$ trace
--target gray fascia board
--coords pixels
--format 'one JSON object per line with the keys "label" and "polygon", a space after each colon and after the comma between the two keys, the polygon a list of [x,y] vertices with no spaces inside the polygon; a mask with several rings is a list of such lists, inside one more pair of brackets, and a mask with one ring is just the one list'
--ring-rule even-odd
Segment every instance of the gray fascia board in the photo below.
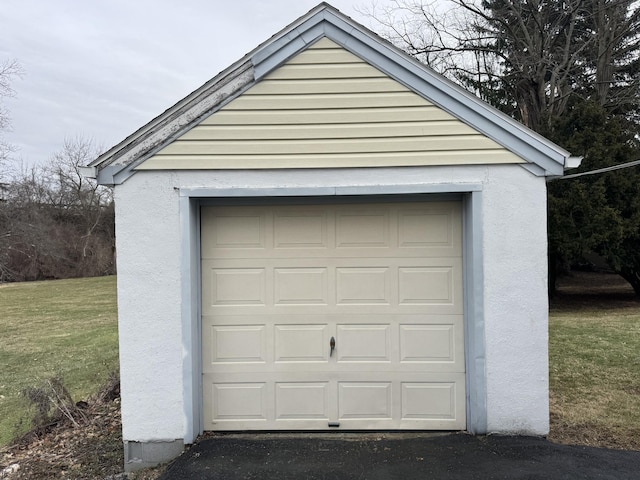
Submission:
{"label": "gray fascia board", "polygon": [[131,175],[135,173],[135,168],[152,156],[199,124],[204,119],[214,114],[236,98],[241,95],[255,84],[255,79],[245,84],[233,93],[216,102],[212,108],[207,109],[175,129],[160,142],[145,152],[144,155],[140,155],[127,165],[126,168],[131,171]]}
{"label": "gray fascia board", "polygon": [[257,47],[247,55],[255,62],[261,63],[266,59],[283,48],[288,43],[300,36],[306,31],[312,28],[316,25],[323,22],[326,17],[318,12],[326,8],[320,5],[298,19],[274,35],[268,40]]}
{"label": "gray fascia board", "polygon": [[100,169],[96,177],[97,183],[101,185],[110,186],[119,184],[119,182],[116,182],[115,177],[124,167],[120,166],[114,166],[110,165]]}
{"label": "gray fascia board", "polygon": [[286,43],[279,45],[271,45],[269,49],[269,55],[265,55],[266,51],[258,52],[252,59],[254,67],[256,81],[261,79],[298,53],[304,49],[316,39],[323,35],[324,31],[322,24],[317,24],[312,28],[303,32],[295,31],[295,38],[291,39]]}
{"label": "gray fascia board", "polygon": [[520,164],[520,166],[536,176],[548,176],[552,174],[541,167],[535,164],[531,163],[527,163],[525,164]]}
{"label": "gray fascia board", "polygon": [[121,184],[136,173],[133,165],[108,165],[99,170],[96,180],[99,185],[108,186],[112,187]]}
{"label": "gray fascia board", "polygon": [[[308,39],[308,32],[318,26],[317,30],[322,28],[318,27],[324,20],[324,15],[316,14],[302,22],[305,28],[301,29],[297,26],[274,37],[267,43],[255,50],[251,55],[251,59],[257,72],[263,73],[267,70],[267,66],[273,64],[273,57],[281,59],[285,59],[289,58],[302,49],[310,42]],[[256,73],[256,78],[261,78],[262,74]]]}
{"label": "gray fascia board", "polygon": [[[127,165],[115,166],[112,165],[105,167],[105,170],[111,168],[116,172],[112,174],[110,186],[120,185],[138,172],[135,169],[138,165],[148,158],[154,154],[150,153],[131,164]],[[99,181],[100,184],[106,185],[101,182]]]}
{"label": "gray fascia board", "polygon": [[117,173],[113,175],[113,185],[118,185],[123,183],[137,172],[134,169],[136,165],[128,165],[120,169]]}

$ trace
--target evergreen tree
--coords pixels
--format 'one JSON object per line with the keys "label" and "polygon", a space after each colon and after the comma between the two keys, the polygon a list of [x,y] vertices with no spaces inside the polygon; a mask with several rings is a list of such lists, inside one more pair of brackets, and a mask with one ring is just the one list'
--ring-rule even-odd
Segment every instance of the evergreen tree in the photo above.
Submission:
{"label": "evergreen tree", "polygon": [[[630,168],[564,180],[560,179],[549,183],[549,250],[552,283],[554,270],[560,262],[571,263],[583,263],[592,252],[606,260],[610,267],[628,281],[640,297],[640,166]],[[587,171],[610,166],[618,165],[640,159],[640,143],[635,124],[621,116],[608,113],[597,101],[580,101],[568,108],[566,115],[554,119],[546,136],[567,148],[574,153],[585,156],[579,171]]]}

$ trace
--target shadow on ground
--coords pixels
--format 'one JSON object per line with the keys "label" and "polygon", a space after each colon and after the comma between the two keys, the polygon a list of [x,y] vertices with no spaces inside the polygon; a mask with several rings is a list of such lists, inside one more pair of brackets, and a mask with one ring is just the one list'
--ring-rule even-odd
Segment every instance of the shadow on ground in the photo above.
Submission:
{"label": "shadow on ground", "polygon": [[194,445],[167,468],[160,480],[239,479],[400,479],[404,480],[431,479],[640,479],[640,452],[554,444],[544,439],[535,437],[475,436],[460,433],[442,434],[403,433],[369,434],[337,434],[291,434],[217,435],[202,440]]}

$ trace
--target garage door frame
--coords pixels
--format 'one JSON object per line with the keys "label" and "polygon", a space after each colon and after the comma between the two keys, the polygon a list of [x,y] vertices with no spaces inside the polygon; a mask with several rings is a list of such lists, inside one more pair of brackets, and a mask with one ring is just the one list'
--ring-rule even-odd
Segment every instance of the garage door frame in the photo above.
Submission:
{"label": "garage door frame", "polygon": [[365,203],[379,201],[383,195],[385,201],[438,201],[459,199],[462,203],[464,322],[466,385],[466,413],[467,431],[476,434],[487,433],[485,348],[484,333],[482,236],[482,184],[421,184],[413,185],[361,187],[257,188],[179,188],[180,202],[181,242],[181,273],[183,368],[183,392],[185,424],[185,443],[191,443],[203,431],[202,398],[201,332],[200,249],[200,206],[213,205],[283,203],[294,203],[294,197],[302,197],[308,203],[339,202],[343,203],[351,197],[355,203]]}

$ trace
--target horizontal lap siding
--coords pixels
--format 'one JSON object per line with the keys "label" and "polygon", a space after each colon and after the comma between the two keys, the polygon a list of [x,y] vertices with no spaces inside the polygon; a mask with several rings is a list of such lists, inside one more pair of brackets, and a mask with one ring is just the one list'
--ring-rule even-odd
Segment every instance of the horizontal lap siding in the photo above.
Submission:
{"label": "horizontal lap siding", "polygon": [[323,39],[270,74],[242,95],[206,119],[142,164],[139,169],[326,168],[341,167],[520,163],[520,158],[329,40]]}

